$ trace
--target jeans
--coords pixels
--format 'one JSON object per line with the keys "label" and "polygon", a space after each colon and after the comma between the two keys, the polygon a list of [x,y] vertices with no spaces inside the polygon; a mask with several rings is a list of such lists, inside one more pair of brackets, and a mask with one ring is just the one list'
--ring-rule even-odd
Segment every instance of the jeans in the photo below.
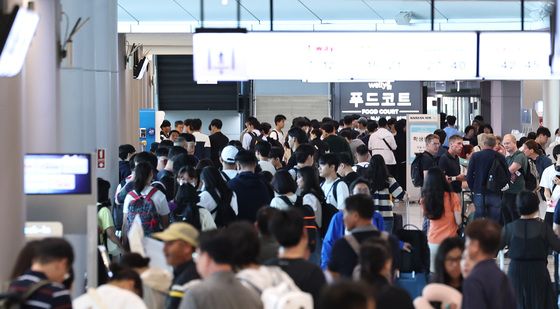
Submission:
{"label": "jeans", "polygon": [[502,203],[500,194],[492,193],[480,194],[482,193],[474,193],[473,197],[473,201],[475,205],[475,219],[485,217],[495,220],[498,224],[500,222],[501,214],[501,205]]}
{"label": "jeans", "polygon": [[393,217],[387,218],[389,217],[384,217],[384,231],[388,232],[389,234],[393,234],[393,229],[394,221]]}

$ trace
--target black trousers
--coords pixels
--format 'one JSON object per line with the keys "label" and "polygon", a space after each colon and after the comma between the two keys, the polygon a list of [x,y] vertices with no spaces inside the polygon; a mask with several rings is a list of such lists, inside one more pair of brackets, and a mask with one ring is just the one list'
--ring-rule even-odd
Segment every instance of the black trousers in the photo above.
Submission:
{"label": "black trousers", "polygon": [[502,196],[502,225],[505,225],[520,218],[520,216],[516,206],[516,198],[517,194],[515,193],[509,193],[505,192]]}

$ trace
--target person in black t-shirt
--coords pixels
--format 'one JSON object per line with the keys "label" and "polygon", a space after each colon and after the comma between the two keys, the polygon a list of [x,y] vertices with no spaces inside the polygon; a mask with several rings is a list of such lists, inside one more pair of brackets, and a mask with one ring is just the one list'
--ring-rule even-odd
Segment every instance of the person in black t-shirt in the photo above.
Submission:
{"label": "person in black t-shirt", "polygon": [[458,192],[458,193],[462,191],[462,181],[465,180],[465,176],[461,172],[461,168],[459,160],[459,154],[461,154],[463,146],[463,138],[458,135],[454,135],[449,138],[449,148],[447,152],[442,155],[439,159],[438,164],[439,168],[443,171],[454,192]]}
{"label": "person in black t-shirt", "polygon": [[348,187],[358,178],[361,176],[356,172],[352,168],[354,164],[353,160],[349,155],[345,153],[341,153],[340,156],[340,164],[337,171],[340,176],[342,176],[342,180],[346,183]]}
{"label": "person in black t-shirt", "polygon": [[437,161],[436,157],[439,151],[441,145],[439,136],[435,134],[430,134],[425,137],[426,148],[422,156],[421,166],[424,174],[424,179],[428,170],[433,167],[437,166]]}
{"label": "person in black t-shirt", "polygon": [[300,212],[295,209],[287,209],[289,210],[279,212],[274,215],[269,225],[272,233],[282,248],[278,258],[266,262],[267,265],[275,265],[281,267],[294,281],[297,286],[303,291],[309,293],[313,296],[315,308],[318,308],[319,296],[322,287],[326,285],[326,281],[323,273],[320,267],[306,260],[310,253],[308,247],[308,236],[304,224],[304,220]]}
{"label": "person in black t-shirt", "polygon": [[216,167],[221,167],[220,158],[219,159],[220,154],[224,147],[228,145],[230,139],[221,132],[222,125],[222,121],[219,119],[213,119],[209,125],[209,131],[212,133],[209,137],[210,140],[211,150],[210,158]]}

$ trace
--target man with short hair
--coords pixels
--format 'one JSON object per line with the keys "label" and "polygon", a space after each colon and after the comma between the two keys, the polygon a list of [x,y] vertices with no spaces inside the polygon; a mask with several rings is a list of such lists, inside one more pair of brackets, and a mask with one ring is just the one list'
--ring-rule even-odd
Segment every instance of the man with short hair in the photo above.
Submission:
{"label": "man with short hair", "polygon": [[435,134],[430,134],[425,137],[425,151],[422,153],[421,164],[424,180],[426,177],[427,171],[432,167],[434,167],[438,165],[437,155],[441,146],[440,142],[440,138]]}
{"label": "man with short hair", "polygon": [[446,148],[449,147],[449,140],[452,136],[457,135],[461,136],[461,134],[459,130],[455,127],[455,124],[457,119],[456,117],[452,115],[448,115],[446,118],[447,127],[443,129],[446,133],[446,137],[442,145],[442,146]]}
{"label": "man with short hair", "polygon": [[221,130],[223,125],[221,119],[213,119],[209,125],[209,131],[212,133],[209,137],[211,149],[210,158],[216,167],[221,167],[220,158],[220,152],[227,146],[229,142],[229,138],[223,134]]}
{"label": "man with short hair", "polygon": [[546,154],[545,148],[548,141],[551,136],[551,133],[549,129],[545,127],[539,127],[536,132],[536,136],[535,141],[537,142],[542,153]]}
{"label": "man with short hair", "polygon": [[283,145],[285,140],[284,133],[282,130],[284,128],[285,124],[286,118],[284,115],[280,114],[275,116],[274,121],[275,125],[275,129],[271,130],[269,137],[277,141],[281,144]]}
{"label": "man with short hair", "polygon": [[129,144],[122,144],[124,145],[120,145],[118,150],[119,152],[119,183],[124,179],[128,177],[132,172],[130,166],[130,159],[136,152],[136,151],[135,147]]}
{"label": "man with short hair", "polygon": [[172,224],[162,232],[152,234],[153,238],[164,241],[164,252],[167,264],[173,267],[173,279],[166,302],[165,309],[174,309],[178,308],[185,293],[186,288],[186,284],[193,280],[200,278],[193,260],[193,254],[198,246],[198,232],[194,227],[187,223],[181,222],[177,222]]}
{"label": "man with short hair", "polygon": [[511,134],[505,134],[502,143],[506,151],[506,161],[508,165],[509,173],[511,174],[512,180],[509,185],[509,187],[504,193],[502,199],[503,223],[504,225],[515,220],[519,219],[520,216],[517,210],[516,203],[516,198],[517,194],[525,189],[525,181],[524,176],[526,173],[530,173],[527,158],[522,151],[517,148],[516,138]]}
{"label": "man with short hair", "polygon": [[359,146],[364,145],[363,141],[357,138],[358,133],[354,130],[346,130],[348,131],[343,131],[339,133],[339,136],[343,137],[348,143],[350,147],[352,155],[352,157],[351,157],[355,164],[356,160],[356,148]]}
{"label": "man with short hair", "polygon": [[199,284],[192,286],[182,299],[180,309],[204,309],[209,308],[232,309],[262,309],[263,305],[257,294],[244,287],[235,276],[232,266],[232,253],[235,249],[226,234],[226,230],[212,230],[214,231],[203,232],[200,236],[200,243],[196,265],[196,269],[203,279]]}
{"label": "man with short hair", "polygon": [[368,134],[367,125],[368,121],[367,118],[363,117],[359,117],[357,120],[357,130],[359,133],[360,134],[356,137],[359,139],[363,141],[363,137],[364,139]]}
{"label": "man with short hair", "polygon": [[351,185],[356,179],[360,177],[357,172],[353,171],[354,160],[351,158],[346,154],[341,154],[340,157],[340,164],[337,170],[337,173],[341,176],[343,181],[347,184],[348,187],[352,186]]}
{"label": "man with short hair", "polygon": [[[196,147],[196,140],[195,136],[189,133],[181,133],[179,137],[175,143],[173,144],[176,146],[180,146],[186,149],[188,154],[190,155],[197,156],[195,155]],[[197,159],[201,159],[199,158],[197,157]]]}
{"label": "man with short hair", "polygon": [[320,185],[325,195],[326,202],[331,204],[340,210],[344,209],[344,201],[349,195],[349,189],[345,182],[337,176],[337,171],[340,164],[339,158],[335,154],[329,153],[319,158],[319,173],[321,177],[325,178],[325,181]]}
{"label": "man with short hair", "polygon": [[463,138],[459,135],[452,135],[448,140],[448,150],[439,158],[438,163],[439,168],[443,171],[447,179],[450,184],[453,191],[459,193],[462,191],[462,183],[465,179],[465,175],[461,174],[461,166],[459,160],[459,155],[461,154],[463,147]]}
{"label": "man with short hair", "polygon": [[555,160],[553,154],[553,149],[555,146],[560,144],[560,128],[557,128],[555,131],[554,139],[549,145],[544,153],[544,154],[549,156],[549,158],[555,162]]}
{"label": "man with short hair", "polygon": [[71,270],[74,259],[74,253],[71,245],[64,238],[46,238],[41,240],[35,245],[31,262],[31,267],[23,274],[14,280],[9,286],[8,293],[23,295],[31,289],[37,289],[26,300],[22,308],[48,308],[57,309],[72,308],[72,303],[68,289],[63,284]]}
{"label": "man with short hair", "polygon": [[466,241],[464,255],[473,263],[470,274],[463,282],[462,290],[463,294],[462,303],[462,308],[469,309],[498,309],[502,308],[506,309],[516,308],[516,298],[510,282],[508,278],[498,267],[494,259],[500,246],[502,228],[495,222],[487,219],[478,219],[468,224],[465,231]]}
{"label": "man with short hair", "polygon": [[261,133],[259,130],[260,124],[256,117],[248,117],[245,122],[246,131],[245,132],[242,137],[242,147],[246,150],[250,150],[252,141],[254,137],[257,137],[261,135]]}
{"label": "man with short hair", "polygon": [[265,264],[270,265],[279,266],[284,271],[293,279],[295,284],[304,292],[310,293],[314,299],[315,308],[318,308],[319,295],[321,290],[326,284],[326,279],[320,267],[308,261],[307,259],[309,255],[308,236],[303,216],[299,209],[291,208],[287,210],[281,211],[274,215],[269,224],[272,233],[281,247],[277,258],[270,260]]}
{"label": "man with short hair", "polygon": [[297,164],[292,168],[288,170],[293,179],[296,180],[300,169],[306,166],[314,166],[314,160],[316,149],[313,145],[306,143],[299,146],[295,153],[296,160]]}
{"label": "man with short hair", "polygon": [[262,171],[266,171],[270,173],[274,176],[276,172],[276,170],[274,166],[269,161],[269,156],[271,148],[271,144],[269,142],[265,141],[261,141],[255,145],[255,156],[256,154],[258,160],[258,164],[260,167]]}
{"label": "man with short hair", "polygon": [[246,220],[254,223],[256,219],[256,214],[259,209],[269,204],[272,198],[269,194],[269,190],[264,182],[255,172],[257,161],[255,154],[246,150],[240,150],[235,157],[235,160],[239,169],[239,174],[228,182],[228,187],[236,193],[239,207],[238,214],[238,220]]}
{"label": "man with short hair", "polygon": [[164,170],[166,165],[167,165],[168,159],[168,155],[169,151],[168,148],[164,147],[163,147],[156,149],[156,150],[155,154],[158,160],[157,166],[156,168],[158,172],[158,173]]}
{"label": "man with short hair", "polygon": [[235,158],[239,150],[234,146],[229,145],[224,147],[221,153],[220,157],[220,161],[223,167],[221,173],[225,181],[227,182],[236,177],[239,172],[235,163]]}
{"label": "man with short hair", "polygon": [[269,160],[273,166],[274,166],[277,171],[284,168],[284,164],[283,160],[284,154],[284,149],[279,147],[271,147],[271,149],[269,155]]}
{"label": "man with short hair", "polygon": [[353,131],[353,127],[354,117],[351,115],[346,115],[342,120],[343,127],[339,130],[338,134],[340,135],[340,133],[349,131]]}
{"label": "man with short hair", "polygon": [[[343,153],[347,153],[350,157],[354,157],[353,156],[350,146],[347,140],[340,136],[336,135],[336,131],[334,127],[332,122],[328,123],[324,123],[321,127],[323,131],[323,141],[329,145],[329,149],[331,154],[335,154],[338,156]],[[347,130],[352,130],[351,128],[347,128]]]}
{"label": "man with short hair", "polygon": [[[469,187],[473,193],[473,200],[476,209],[475,214],[475,218],[488,217],[499,223],[501,216],[500,205],[501,207],[501,193],[491,192],[486,188],[489,172],[494,161],[499,159],[504,169],[507,169],[507,164],[504,156],[493,150],[496,144],[496,137],[491,134],[484,134],[482,142],[482,150],[474,153],[469,161],[467,176],[467,180]],[[504,172],[509,174],[509,171]]]}
{"label": "man with short hair", "polygon": [[183,132],[184,128],[184,122],[181,120],[177,120],[177,122],[176,120],[174,124],[175,126],[175,130],[179,132],[180,133],[185,133]]}
{"label": "man with short hair", "polygon": [[187,133],[191,134],[192,132],[191,125],[192,119],[185,119],[184,122],[184,128],[182,133]]}
{"label": "man with short hair", "polygon": [[378,125],[377,121],[369,119],[367,122],[366,128],[367,130],[366,134],[361,138],[365,145],[369,145],[369,141],[371,134],[375,132],[377,130],[378,126]]}
{"label": "man with short hair", "polygon": [[210,159],[211,147],[211,143],[208,135],[204,134],[205,133],[200,132],[202,125],[202,120],[197,118],[192,120],[191,124],[192,134],[195,138],[195,156],[201,159]]}
{"label": "man with short hair", "polygon": [[307,135],[304,130],[298,127],[292,127],[288,132],[288,145],[292,153],[288,161],[286,168],[290,169],[294,167],[297,163],[295,153],[301,144],[308,143],[308,139]]}
{"label": "man with short hair", "polygon": [[393,135],[387,128],[387,119],[383,117],[379,119],[378,124],[379,126],[375,132],[371,134],[368,143],[368,147],[371,152],[372,156],[376,154],[383,156],[388,169],[391,175],[396,175],[396,161],[395,157],[394,152],[397,148],[397,144]]}
{"label": "man with short hair", "polygon": [[341,276],[347,278],[351,278],[355,267],[358,263],[358,255],[359,249],[355,248],[356,243],[359,245],[369,238],[379,238],[384,237],[388,238],[392,248],[393,257],[393,261],[397,261],[397,257],[400,252],[398,241],[394,237],[387,234],[382,234],[372,223],[375,207],[371,197],[360,194],[348,197],[345,202],[344,214],[343,218],[344,224],[350,233],[348,236],[338,239],[334,244],[332,249],[331,258],[328,264],[328,270],[335,277]]}

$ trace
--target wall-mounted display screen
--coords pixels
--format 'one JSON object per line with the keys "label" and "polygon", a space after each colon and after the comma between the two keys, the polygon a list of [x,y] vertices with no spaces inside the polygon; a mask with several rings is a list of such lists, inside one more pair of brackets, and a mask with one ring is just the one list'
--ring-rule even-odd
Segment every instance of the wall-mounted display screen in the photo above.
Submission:
{"label": "wall-mounted display screen", "polygon": [[26,154],[24,161],[24,190],[25,194],[57,195],[76,194],[92,194],[91,156],[88,154]]}

